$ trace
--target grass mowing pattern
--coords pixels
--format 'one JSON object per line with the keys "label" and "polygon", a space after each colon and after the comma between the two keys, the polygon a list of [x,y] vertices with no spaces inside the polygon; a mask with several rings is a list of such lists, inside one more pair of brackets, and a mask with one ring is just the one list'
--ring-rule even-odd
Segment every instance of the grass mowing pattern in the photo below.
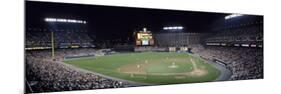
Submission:
{"label": "grass mowing pattern", "polygon": [[[166,84],[187,83],[204,82],[208,81],[212,81],[216,79],[220,74],[220,71],[215,68],[211,65],[207,63],[203,63],[205,62],[201,58],[192,56],[189,54],[185,53],[163,52],[145,52],[141,53],[126,53],[116,54],[105,56],[89,58],[83,58],[75,59],[64,61],[66,63],[82,68],[87,70],[97,72],[106,75],[132,81],[139,82],[157,84]],[[122,66],[130,64],[137,63],[141,64],[147,60],[151,62],[156,61],[154,62],[158,62],[153,64],[145,68],[146,73],[179,73],[192,71],[193,67],[191,63],[189,63],[181,61],[176,62],[176,65],[179,67],[174,69],[170,69],[166,66],[170,66],[172,64],[173,60],[181,59],[185,59],[187,58],[193,58],[197,65],[197,67],[202,67],[202,66],[209,72],[205,75],[200,77],[194,77],[190,76],[180,79],[176,79],[174,75],[173,76],[169,75],[143,75],[139,74],[133,76],[132,78],[130,74],[125,73],[121,73],[117,70]],[[143,78],[146,77],[146,79]]]}
{"label": "grass mowing pattern", "polygon": [[156,63],[155,63],[151,65],[146,68],[146,72],[151,73],[181,73],[188,72],[192,71],[192,65],[191,63],[187,63],[182,61],[183,62],[176,62],[175,63],[177,67],[178,68],[167,68],[167,66],[171,66],[173,64],[170,62],[174,62],[173,60],[161,60],[160,62]]}

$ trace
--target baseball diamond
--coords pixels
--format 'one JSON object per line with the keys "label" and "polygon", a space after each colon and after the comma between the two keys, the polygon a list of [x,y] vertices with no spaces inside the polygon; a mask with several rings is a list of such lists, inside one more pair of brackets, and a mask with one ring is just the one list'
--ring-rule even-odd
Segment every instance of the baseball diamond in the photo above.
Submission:
{"label": "baseball diamond", "polygon": [[89,58],[90,57],[78,58],[64,61],[64,62],[75,66],[81,68],[91,71],[103,74],[109,76],[127,80],[144,83],[157,84],[165,84],[186,83],[203,82],[216,80],[219,76],[221,74],[219,70],[211,64],[208,63],[204,60],[199,57],[193,56],[187,53],[165,52],[143,52],[141,53],[123,53]]}

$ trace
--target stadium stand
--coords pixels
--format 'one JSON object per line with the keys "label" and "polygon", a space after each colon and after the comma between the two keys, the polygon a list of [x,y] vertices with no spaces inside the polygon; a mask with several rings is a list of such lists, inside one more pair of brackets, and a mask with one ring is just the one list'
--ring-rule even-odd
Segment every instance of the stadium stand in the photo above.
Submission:
{"label": "stadium stand", "polygon": [[[53,61],[52,62],[50,58],[51,54],[50,51],[46,50],[44,51],[30,51],[26,52],[26,76],[27,82],[31,88],[33,93],[34,92],[50,92],[59,91],[80,90],[90,89],[107,88],[112,88],[125,87],[129,84],[127,83],[118,81],[107,78],[93,74],[94,73],[88,73],[77,70],[76,70],[61,63]],[[68,50],[65,49],[57,51],[57,58],[62,58],[66,56],[66,55],[71,56],[75,56],[79,55],[79,56],[96,54],[100,54],[104,51],[97,51],[93,49],[78,49],[72,50],[74,49]]]}
{"label": "stadium stand", "polygon": [[262,33],[263,29],[261,26],[256,25],[254,26],[240,27],[238,28],[228,29],[221,31],[218,33],[214,35],[213,35],[207,39],[206,38],[206,42],[229,42],[238,43],[249,42],[247,43],[252,42],[259,42],[263,40],[262,38],[263,32]]}
{"label": "stadium stand", "polygon": [[[192,46],[193,50],[196,54],[198,54],[204,58],[212,60],[217,61],[223,62],[226,66],[228,68],[232,71],[233,75],[231,76],[230,80],[256,79],[264,78],[263,77],[263,23],[261,18],[248,18],[244,17],[247,19],[234,20],[235,22],[231,21],[227,23],[223,22],[223,26],[214,33],[204,36],[202,45],[194,45]],[[206,45],[209,43],[214,43],[219,45]]]}
{"label": "stadium stand", "polygon": [[252,48],[232,47],[223,47],[209,46],[202,49],[205,49],[203,50],[197,51],[197,55],[198,54],[204,58],[212,60],[216,60],[224,62],[226,65],[233,73],[231,80],[237,80],[250,79],[254,79],[263,78],[263,55],[262,52],[264,51],[259,48]]}
{"label": "stadium stand", "polygon": [[168,33],[164,32],[166,33],[162,33],[154,34],[154,36],[156,40],[157,46],[160,47],[181,47],[195,44],[199,44],[200,40],[200,38],[201,34],[197,33],[186,33],[180,32]]}
{"label": "stadium stand", "polygon": [[56,46],[61,48],[65,48],[72,45],[75,45],[83,47],[91,47],[92,45],[93,39],[90,38],[86,30],[65,29],[58,29],[58,30],[42,28],[28,28],[26,32],[26,47],[51,47],[51,31],[55,32],[54,36],[55,44]]}

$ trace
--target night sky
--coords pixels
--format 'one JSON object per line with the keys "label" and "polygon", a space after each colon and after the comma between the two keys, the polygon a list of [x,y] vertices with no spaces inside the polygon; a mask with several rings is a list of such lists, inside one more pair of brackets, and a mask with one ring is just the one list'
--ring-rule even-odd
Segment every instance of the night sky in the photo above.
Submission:
{"label": "night sky", "polygon": [[200,12],[184,11],[168,10],[152,9],[138,8],[120,7],[89,5],[76,4],[58,3],[36,2],[30,1],[26,1],[26,7],[25,9],[26,13],[25,18],[26,16],[26,27],[41,27],[45,25],[44,18],[47,17],[61,18],[72,19],[79,19],[88,21],[87,28],[90,34],[95,34],[97,38],[104,39],[111,39],[126,38],[132,35],[134,31],[138,31],[145,27],[154,33],[158,32],[162,32],[162,28],[165,26],[170,26],[179,25],[184,27],[186,32],[210,32],[211,24],[213,24],[215,20],[222,18],[229,14],[216,13]]}

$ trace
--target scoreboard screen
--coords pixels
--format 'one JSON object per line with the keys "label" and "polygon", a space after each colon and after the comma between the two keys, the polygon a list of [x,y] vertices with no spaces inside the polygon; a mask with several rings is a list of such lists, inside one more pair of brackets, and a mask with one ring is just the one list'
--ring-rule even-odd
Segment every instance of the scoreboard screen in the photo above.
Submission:
{"label": "scoreboard screen", "polygon": [[142,43],[142,45],[149,45],[149,41],[147,40],[143,40]]}
{"label": "scoreboard screen", "polygon": [[143,32],[139,32],[138,34],[137,32],[136,45],[141,46],[155,45],[154,44],[154,42],[153,37],[151,33]]}

